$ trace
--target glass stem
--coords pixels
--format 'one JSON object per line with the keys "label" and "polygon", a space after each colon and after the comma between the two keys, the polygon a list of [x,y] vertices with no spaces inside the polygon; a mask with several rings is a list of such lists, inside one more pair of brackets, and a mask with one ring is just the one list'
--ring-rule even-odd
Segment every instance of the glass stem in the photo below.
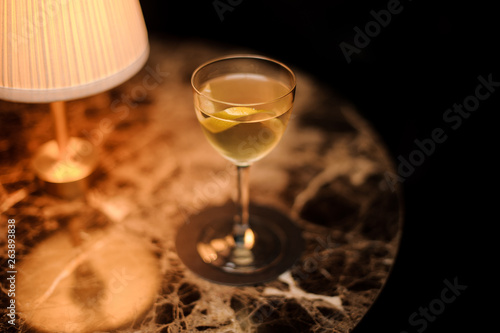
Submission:
{"label": "glass stem", "polygon": [[249,172],[250,166],[237,166],[237,203],[238,214],[235,218],[235,222],[233,232],[235,242],[238,247],[244,246],[244,240],[245,232],[249,227]]}

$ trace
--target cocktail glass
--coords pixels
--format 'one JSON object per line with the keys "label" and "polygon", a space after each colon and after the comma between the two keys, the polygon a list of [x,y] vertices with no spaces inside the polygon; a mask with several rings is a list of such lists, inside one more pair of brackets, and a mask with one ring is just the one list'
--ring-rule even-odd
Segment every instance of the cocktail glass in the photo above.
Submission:
{"label": "cocktail glass", "polygon": [[234,55],[210,61],[200,66],[194,71],[191,81],[194,93],[194,104],[197,117],[207,140],[217,152],[237,167],[237,194],[233,211],[229,205],[222,207],[210,207],[192,218],[179,231],[177,239],[178,254],[187,266],[200,275],[215,282],[230,284],[250,284],[272,279],[291,266],[301,251],[303,244],[300,230],[288,216],[270,207],[251,205],[249,193],[249,176],[250,166],[271,152],[281,139],[289,121],[295,96],[296,78],[291,69],[283,64],[270,58],[252,55]]}

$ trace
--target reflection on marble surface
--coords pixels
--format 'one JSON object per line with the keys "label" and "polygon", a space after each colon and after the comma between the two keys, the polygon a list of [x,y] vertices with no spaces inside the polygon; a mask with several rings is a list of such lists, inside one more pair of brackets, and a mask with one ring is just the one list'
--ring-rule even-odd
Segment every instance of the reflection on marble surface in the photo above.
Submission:
{"label": "reflection on marble surface", "polygon": [[79,245],[74,244],[70,233],[59,232],[37,244],[29,254],[25,256],[18,266],[16,298],[18,309],[26,321],[39,330],[51,332],[82,332],[103,331],[118,328],[142,316],[154,303],[161,281],[157,260],[146,241],[116,228],[82,233],[84,238]]}
{"label": "reflection on marble surface", "polygon": [[[388,186],[384,174],[394,171],[384,147],[370,127],[351,106],[326,87],[299,71],[297,96],[291,121],[282,141],[271,154],[254,165],[251,175],[251,199],[258,204],[272,206],[289,213],[303,230],[307,248],[294,266],[274,281],[252,286],[236,287],[213,284],[200,278],[185,268],[175,252],[175,232],[189,217],[212,205],[220,205],[233,198],[235,171],[231,164],[214,152],[204,138],[194,113],[189,79],[192,71],[201,63],[214,57],[247,50],[220,47],[193,41],[165,40],[153,39],[151,56],[145,68],[128,82],[109,92],[67,103],[71,135],[85,137],[100,150],[100,165],[85,198],[68,201],[49,196],[37,187],[30,166],[30,158],[39,146],[52,138],[48,106],[0,102],[0,193],[1,233],[6,236],[6,220],[16,218],[16,258],[19,269],[39,266],[40,273],[24,277],[20,270],[17,281],[19,290],[36,288],[27,280],[42,279],[51,287],[58,276],[61,280],[54,288],[54,294],[62,293],[66,307],[55,314],[62,325],[76,325],[62,313],[71,308],[82,314],[94,311],[105,303],[102,298],[115,269],[147,266],[149,284],[124,298],[120,305],[127,309],[138,309],[128,318],[112,318],[110,313],[95,321],[91,317],[78,321],[87,331],[117,327],[117,331],[164,332],[349,332],[369,309],[386,281],[396,255],[400,239],[402,208],[399,194]],[[65,250],[44,262],[36,257],[43,246],[76,234],[82,237],[111,231],[105,239],[120,245],[122,259],[99,266],[97,275],[94,266],[81,266],[81,253],[66,241]],[[17,327],[27,332],[42,321],[39,316],[18,312]],[[106,256],[88,252],[88,263],[106,261]],[[49,309],[51,297],[47,296],[38,305],[42,312]],[[2,281],[6,281],[6,254],[2,252]],[[2,304],[9,299],[4,287],[1,294]],[[155,287],[155,269],[162,278]],[[154,290],[154,296],[147,296],[142,290]],[[0,325],[2,331],[10,327],[4,320]],[[22,294],[16,295],[18,303],[25,303]],[[134,308],[142,299],[145,305]],[[119,291],[123,297],[128,288]],[[3,248],[6,237],[0,239]],[[143,267],[136,272],[147,272]]]}

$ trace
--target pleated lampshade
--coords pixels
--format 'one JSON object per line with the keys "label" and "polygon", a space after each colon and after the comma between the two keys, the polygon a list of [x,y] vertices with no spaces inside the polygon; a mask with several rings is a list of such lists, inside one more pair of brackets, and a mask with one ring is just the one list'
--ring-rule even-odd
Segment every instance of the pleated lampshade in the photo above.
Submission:
{"label": "pleated lampshade", "polygon": [[136,73],[144,64],[149,54],[149,46],[147,32],[140,5],[139,0],[0,0],[0,99],[19,102],[36,103],[63,101],[85,97],[107,90],[124,82]]}

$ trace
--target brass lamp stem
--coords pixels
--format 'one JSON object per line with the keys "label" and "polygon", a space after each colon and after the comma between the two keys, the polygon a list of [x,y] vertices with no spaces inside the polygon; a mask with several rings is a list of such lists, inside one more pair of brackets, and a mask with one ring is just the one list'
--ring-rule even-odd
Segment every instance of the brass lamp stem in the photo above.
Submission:
{"label": "brass lamp stem", "polygon": [[63,159],[66,153],[69,138],[68,133],[67,123],[65,109],[65,101],[58,101],[50,103],[50,108],[52,115],[54,123],[55,135],[59,150],[59,158]]}

